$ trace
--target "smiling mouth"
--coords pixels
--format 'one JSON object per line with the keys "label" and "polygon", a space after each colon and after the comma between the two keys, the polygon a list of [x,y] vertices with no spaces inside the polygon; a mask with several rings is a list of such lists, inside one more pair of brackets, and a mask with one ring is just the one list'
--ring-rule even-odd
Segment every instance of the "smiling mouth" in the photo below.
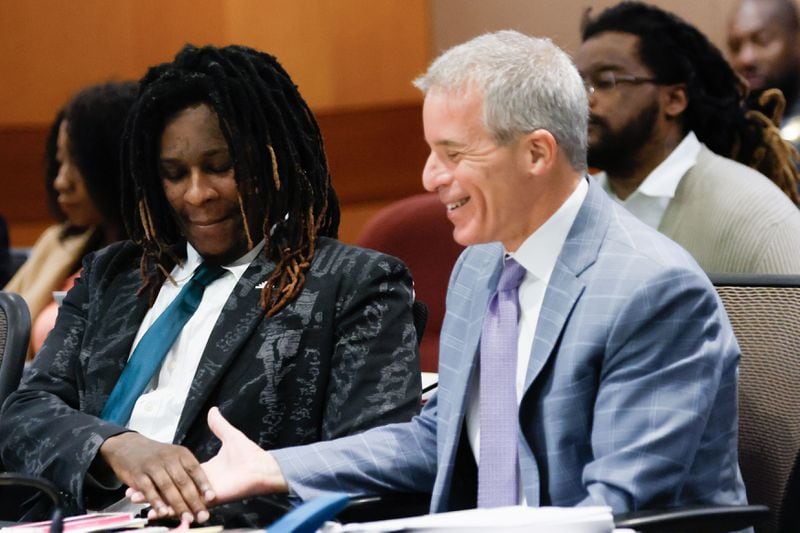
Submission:
{"label": "smiling mouth", "polygon": [[197,226],[200,227],[206,227],[215,225],[225,221],[225,217],[220,219],[208,221],[190,221],[191,225]]}
{"label": "smiling mouth", "polygon": [[451,212],[459,208],[467,203],[470,199],[470,197],[466,197],[462,199],[455,202],[449,203],[446,204],[446,207],[449,212]]}

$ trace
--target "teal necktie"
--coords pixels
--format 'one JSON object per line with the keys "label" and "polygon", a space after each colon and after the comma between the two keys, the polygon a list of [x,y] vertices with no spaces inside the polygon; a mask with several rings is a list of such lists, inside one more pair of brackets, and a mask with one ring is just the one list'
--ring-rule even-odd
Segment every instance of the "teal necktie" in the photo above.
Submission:
{"label": "teal necktie", "polygon": [[191,279],[181,290],[178,295],[168,307],[146,331],[135,348],[108,399],[100,416],[105,420],[121,425],[126,425],[130,418],[134,405],[158,369],[186,323],[195,312],[201,301],[205,287],[223,274],[225,270],[219,266],[211,266],[203,263],[196,270]]}

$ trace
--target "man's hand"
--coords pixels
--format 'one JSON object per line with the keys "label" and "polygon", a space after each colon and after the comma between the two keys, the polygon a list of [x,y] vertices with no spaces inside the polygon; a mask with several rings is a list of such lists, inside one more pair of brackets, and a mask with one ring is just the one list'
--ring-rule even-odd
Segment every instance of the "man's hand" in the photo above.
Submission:
{"label": "man's hand", "polygon": [[287,492],[288,486],[275,459],[228,422],[215,406],[208,412],[208,422],[210,430],[223,442],[219,453],[201,466],[212,486],[216,496],[215,503],[221,503],[259,494],[282,492]]}
{"label": "man's hand", "polygon": [[135,494],[139,502],[148,501],[152,507],[149,518],[154,518],[174,515],[180,517],[183,522],[205,522],[210,517],[205,505],[215,497],[205,473],[197,460],[188,449],[181,446],[160,443],[133,432],[118,434],[106,440],[100,448],[100,456],[112,470],[120,481],[130,487],[126,493],[129,497]]}
{"label": "man's hand", "polygon": [[[249,439],[244,434],[229,423],[221,414],[218,408],[214,407],[208,412],[208,423],[211,430],[220,440],[222,445],[218,454],[200,466],[213,490],[206,491],[213,495],[213,502],[207,498],[210,503],[219,504],[260,494],[287,492],[288,487],[277,463],[271,455]],[[152,502],[143,492],[129,488],[126,494],[134,503]]]}

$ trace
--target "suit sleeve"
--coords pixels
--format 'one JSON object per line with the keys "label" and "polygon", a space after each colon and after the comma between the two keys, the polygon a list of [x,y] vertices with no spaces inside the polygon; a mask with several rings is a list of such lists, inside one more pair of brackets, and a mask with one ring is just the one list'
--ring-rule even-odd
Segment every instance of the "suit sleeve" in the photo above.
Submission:
{"label": "suit sleeve", "polygon": [[110,424],[80,410],[82,404],[80,357],[90,303],[90,285],[93,275],[91,257],[84,261],[82,274],[64,300],[54,328],[26,375],[18,390],[8,397],[0,413],[0,458],[6,470],[44,477],[53,481],[66,497],[72,511],[82,511],[85,477],[102,443],[111,436],[124,432],[125,428]]}
{"label": "suit sleeve", "polygon": [[436,460],[437,396],[435,393],[426,404],[421,413],[409,422],[393,424],[372,429],[363,433],[330,441],[272,451],[292,492],[305,500],[331,491],[344,492],[352,496],[381,494],[391,492],[428,492],[432,490],[436,472]]}
{"label": "suit sleeve", "polygon": [[322,436],[326,440],[351,434],[388,423],[409,421],[419,411],[421,390],[418,345],[412,314],[413,292],[410,276],[404,265],[392,257],[361,250],[360,261],[343,283],[337,305],[330,376],[326,400]]}
{"label": "suit sleeve", "polygon": [[[594,409],[591,438],[592,459],[584,468],[582,480],[589,495],[580,503],[584,505],[610,505],[616,513],[651,508],[668,508],[681,501],[713,501],[720,490],[736,481],[722,478],[731,472],[703,472],[702,463],[715,464],[725,453],[736,464],[736,385],[739,350],[718,297],[707,279],[690,271],[678,269],[655,276],[634,290],[611,325]],[[696,494],[683,494],[683,486],[691,486]],[[696,478],[689,479],[690,470]]]}

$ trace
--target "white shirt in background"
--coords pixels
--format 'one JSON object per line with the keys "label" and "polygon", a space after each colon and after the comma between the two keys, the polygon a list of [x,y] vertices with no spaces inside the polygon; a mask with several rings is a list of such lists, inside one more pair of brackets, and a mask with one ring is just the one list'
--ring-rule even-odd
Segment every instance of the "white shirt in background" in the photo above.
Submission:
{"label": "white shirt in background", "polygon": [[695,165],[701,148],[701,144],[693,132],[689,132],[682,141],[645,179],[633,193],[623,201],[612,190],[606,172],[601,172],[593,176],[609,195],[613,199],[622,205],[629,211],[652,228],[657,229],[670,202],[674,197],[679,183],[688,170]]}

